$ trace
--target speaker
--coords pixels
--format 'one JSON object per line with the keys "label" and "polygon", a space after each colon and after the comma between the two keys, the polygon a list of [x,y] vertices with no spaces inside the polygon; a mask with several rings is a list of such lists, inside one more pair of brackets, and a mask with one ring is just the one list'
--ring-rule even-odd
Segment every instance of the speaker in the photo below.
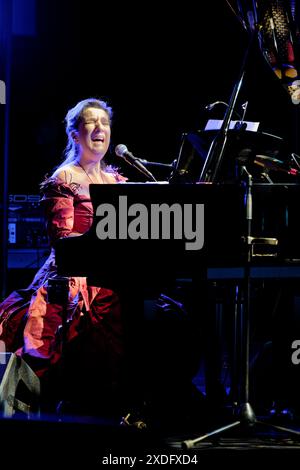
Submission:
{"label": "speaker", "polygon": [[8,248],[44,248],[49,246],[43,209],[40,205],[40,196],[36,194],[9,194],[8,211]]}
{"label": "speaker", "polygon": [[7,235],[8,247],[7,267],[10,269],[38,269],[43,265],[50,253],[43,208],[40,205],[40,196],[37,194],[9,194]]}
{"label": "speaker", "polygon": [[11,417],[17,413],[25,414],[28,416],[39,416],[40,380],[24,360],[20,357],[13,353],[0,352],[0,409],[2,412],[4,417]]}

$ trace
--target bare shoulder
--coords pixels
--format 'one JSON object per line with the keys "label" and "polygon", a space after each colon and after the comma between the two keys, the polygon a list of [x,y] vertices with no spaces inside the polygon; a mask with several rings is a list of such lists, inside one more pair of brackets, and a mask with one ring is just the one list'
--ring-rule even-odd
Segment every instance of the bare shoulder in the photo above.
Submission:
{"label": "bare shoulder", "polygon": [[117,182],[115,174],[113,173],[108,172],[104,171],[103,173],[105,180],[106,183],[113,184]]}
{"label": "bare shoulder", "polygon": [[63,166],[59,168],[53,173],[52,178],[56,178],[68,184],[70,184],[76,180],[77,175],[78,171],[77,167],[71,163],[68,164]]}

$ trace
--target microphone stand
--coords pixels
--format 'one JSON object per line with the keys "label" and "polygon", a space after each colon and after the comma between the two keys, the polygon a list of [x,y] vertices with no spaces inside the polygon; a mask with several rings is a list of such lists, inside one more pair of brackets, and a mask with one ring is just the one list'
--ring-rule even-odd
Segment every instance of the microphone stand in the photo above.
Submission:
{"label": "microphone stand", "polygon": [[256,29],[251,30],[249,43],[247,48],[239,74],[238,79],[234,87],[227,107],[222,125],[218,133],[212,143],[209,150],[199,178],[199,182],[216,182],[217,180],[219,170],[224,154],[228,138],[228,133],[233,114],[235,111],[235,106],[244,80],[247,63],[256,35]]}
{"label": "microphone stand", "polygon": [[[229,424],[194,439],[189,439],[182,442],[183,449],[190,449],[205,439],[212,436],[223,432],[240,425],[248,428],[252,426],[256,423],[256,417],[249,401],[249,375],[250,369],[249,365],[250,361],[250,318],[251,278],[250,271],[252,256],[252,248],[251,244],[252,240],[251,234],[253,213],[252,208],[252,176],[244,165],[241,172],[247,176],[244,204],[245,202],[246,233],[244,239],[246,248],[245,252],[244,279],[244,294],[241,308],[242,318],[241,326],[242,330],[241,332],[243,352],[241,382],[242,392],[241,403],[239,406],[238,419]],[[237,330],[234,334],[234,351],[236,356],[238,350],[236,342],[237,334]],[[236,374],[236,369],[237,357],[233,357],[233,368]],[[235,317],[235,330],[237,329],[237,320]],[[239,385],[234,376],[235,386]],[[237,395],[237,391],[233,389],[233,394]]]}
{"label": "microphone stand", "polygon": [[250,328],[251,286],[251,279],[250,270],[252,258],[252,222],[253,218],[252,197],[252,190],[253,178],[245,166],[242,167],[242,173],[247,177],[246,184],[245,200],[246,216],[246,235],[244,240],[246,249],[245,252],[244,280],[244,298],[243,319],[242,334],[243,332],[244,357],[244,361],[242,361],[242,367],[244,367],[242,378],[242,394],[243,392],[242,403],[240,410],[241,424],[245,423],[251,426],[257,421],[253,410],[249,402],[249,398],[250,350]]}
{"label": "microphone stand", "polygon": [[[257,421],[255,414],[249,402],[249,379],[250,325],[251,293],[251,270],[253,239],[251,235],[253,214],[252,205],[252,176],[244,165],[241,172],[247,176],[245,196],[245,203],[246,233],[244,239],[245,248],[244,257],[245,261],[244,268],[244,296],[241,308],[243,319],[241,326],[243,355],[241,381],[242,389],[238,419],[229,424],[194,439],[189,439],[182,442],[182,448],[186,449],[190,449],[202,441],[214,435],[216,435],[240,425],[249,428],[257,424],[266,424],[261,421]],[[234,87],[221,129],[212,143],[203,168],[201,173],[199,182],[216,182],[220,165],[223,157],[227,141],[229,126],[237,99],[244,79],[246,66],[258,29],[251,24],[249,29],[251,34],[249,43],[243,61],[238,80]],[[269,427],[295,435],[300,436],[300,432],[294,429],[284,427],[268,423]]]}
{"label": "microphone stand", "polygon": [[174,168],[174,164],[173,163],[169,164],[158,162],[150,161],[138,158],[138,159],[143,165],[147,167],[148,166],[153,166],[166,168],[170,168],[170,169]]}
{"label": "microphone stand", "polygon": [[134,163],[125,157],[127,156],[123,157],[125,161],[136,169],[140,172],[145,176],[147,177],[147,179],[153,182],[157,182],[156,178],[154,176],[142,163],[140,159],[136,158],[134,161]]}

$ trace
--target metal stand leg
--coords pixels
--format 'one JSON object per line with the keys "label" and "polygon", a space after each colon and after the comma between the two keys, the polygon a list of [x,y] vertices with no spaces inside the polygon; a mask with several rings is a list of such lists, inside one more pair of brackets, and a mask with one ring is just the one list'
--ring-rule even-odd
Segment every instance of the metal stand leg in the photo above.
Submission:
{"label": "metal stand leg", "polygon": [[[244,171],[247,177],[247,182],[245,196],[246,217],[247,229],[246,237],[244,239],[246,247],[245,254],[244,279],[244,286],[243,290],[244,296],[242,304],[241,343],[242,353],[241,376],[241,405],[239,406],[238,417],[239,419],[227,425],[192,440],[186,440],[182,442],[182,447],[186,449],[190,449],[198,443],[211,436],[216,435],[233,428],[239,425],[247,430],[257,424],[263,424],[282,431],[283,430],[293,434],[299,436],[300,432],[287,428],[257,421],[254,411],[250,403],[249,396],[250,356],[250,322],[251,300],[251,274],[250,270],[252,261],[253,239],[251,236],[252,212],[252,196],[251,192],[252,184],[252,177],[244,167]],[[235,354],[234,361],[236,365],[237,359],[237,343],[234,343],[234,350]],[[237,319],[235,310],[235,327],[236,331],[234,332],[235,340],[237,339]]]}

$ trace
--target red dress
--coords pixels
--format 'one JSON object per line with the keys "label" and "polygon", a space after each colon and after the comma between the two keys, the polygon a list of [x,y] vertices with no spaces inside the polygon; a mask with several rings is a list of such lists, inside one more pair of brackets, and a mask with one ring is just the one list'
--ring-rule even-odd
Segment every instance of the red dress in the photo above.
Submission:
{"label": "red dress", "polygon": [[[10,294],[0,305],[0,340],[5,342],[6,350],[21,354],[33,368],[40,377],[48,366],[57,362],[61,354],[61,341],[59,333],[59,327],[62,323],[62,307],[57,304],[51,304],[47,302],[47,285],[48,279],[56,275],[55,254],[53,247],[50,255],[45,263],[37,273],[33,281],[27,289],[17,290]],[[120,304],[117,294],[107,289],[87,285],[85,277],[73,277],[69,279],[68,324],[68,341],[71,342],[78,337],[79,325],[89,325],[89,331],[93,331],[93,347],[90,354],[96,353],[100,362],[105,362],[105,368],[109,373],[112,380],[116,380],[117,370],[123,355],[123,338],[121,320]],[[82,234],[90,228],[93,218],[93,212],[91,200],[79,193],[80,185],[76,183],[68,184],[56,178],[50,178],[42,184],[42,203],[45,209],[48,229],[51,245],[59,238],[69,236],[72,231]],[[116,182],[124,179],[120,175],[116,175]]]}

